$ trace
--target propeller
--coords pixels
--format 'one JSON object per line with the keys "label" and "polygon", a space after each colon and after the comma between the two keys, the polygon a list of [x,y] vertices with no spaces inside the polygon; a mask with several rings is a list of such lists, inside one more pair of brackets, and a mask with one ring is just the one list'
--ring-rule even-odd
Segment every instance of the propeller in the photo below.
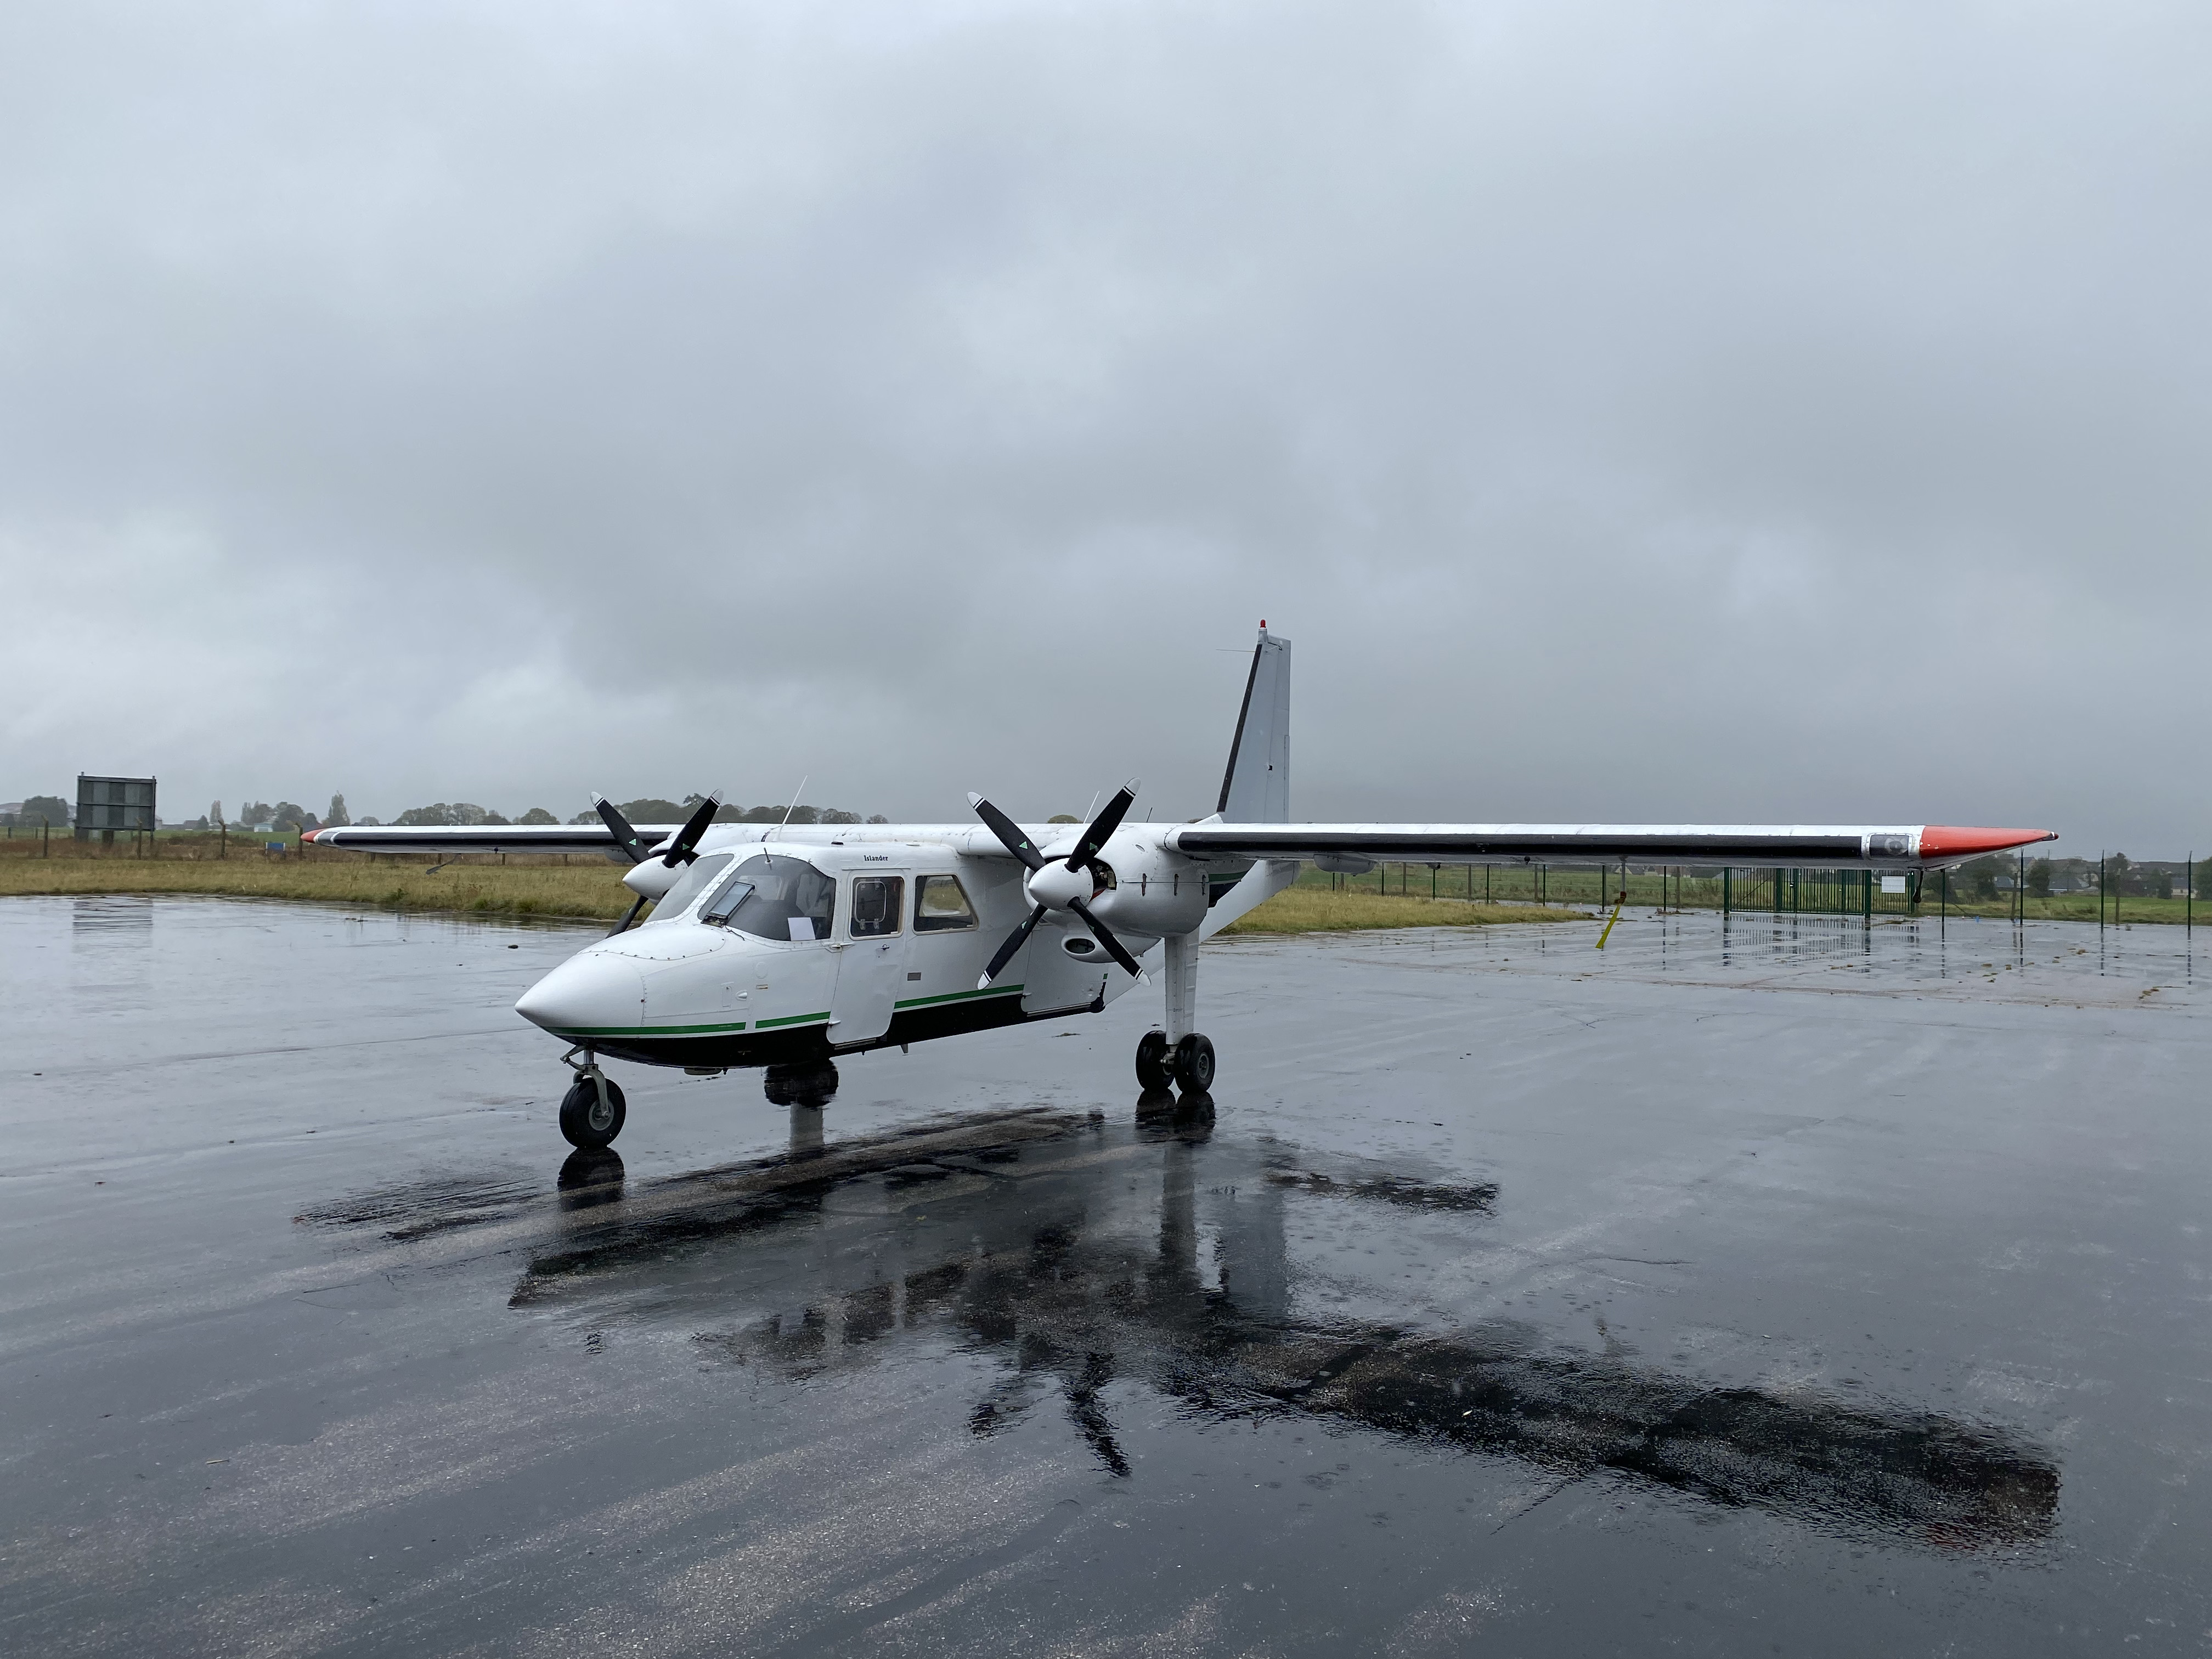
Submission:
{"label": "propeller", "polygon": [[[718,791],[702,799],[693,812],[661,854],[664,864],[672,868],[696,860],[696,844],[722,805],[722,793]],[[594,808],[613,836],[617,848],[635,866],[653,854],[654,845],[641,837],[612,803],[596,793],[592,797]]]}
{"label": "propeller", "polygon": [[632,865],[641,862],[650,851],[649,846],[635,832],[617,807],[602,795],[594,793],[592,797],[593,807],[613,835],[617,850],[623,853]]}
{"label": "propeller", "polygon": [[[702,799],[661,855],[663,863],[671,869],[697,860],[696,844],[721,805],[722,794],[718,791]],[[612,833],[618,849],[635,866],[653,855],[653,846],[638,835],[617,807],[603,796],[596,793],[592,797],[594,808]],[[651,899],[641,895],[609,937],[626,931]]]}
{"label": "propeller", "polygon": [[979,794],[970,793],[970,805],[982,822],[1029,872],[1026,887],[1035,907],[996,951],[978,982],[978,989],[988,987],[1018,952],[1048,910],[1063,908],[1080,918],[1115,962],[1138,980],[1146,977],[1137,961],[1091,910],[1086,901],[1097,891],[1097,856],[1133,802],[1139,781],[1132,779],[1113,798],[1085,830],[1075,848],[1064,860],[1046,860],[1013,821]]}

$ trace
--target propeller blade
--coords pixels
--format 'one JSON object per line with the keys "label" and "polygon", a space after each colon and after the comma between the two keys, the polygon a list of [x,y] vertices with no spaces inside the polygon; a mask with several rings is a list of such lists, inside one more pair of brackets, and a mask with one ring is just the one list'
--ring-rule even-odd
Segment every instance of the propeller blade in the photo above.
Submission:
{"label": "propeller blade", "polygon": [[1080,869],[1089,866],[1116,829],[1134,799],[1141,781],[1133,778],[1120,790],[1093,820],[1066,860],[1071,868]]}
{"label": "propeller blade", "polygon": [[1070,900],[1069,908],[1080,917],[1115,961],[1133,977],[1145,981],[1146,977],[1139,965],[1112,933],[1093,915],[1087,904],[1079,900]]}
{"label": "propeller blade", "polygon": [[696,845],[706,829],[712,822],[721,804],[721,793],[718,791],[703,799],[681,829],[663,856],[664,864],[672,868],[680,863],[687,864],[696,860]]}
{"label": "propeller blade", "polygon": [[628,930],[640,913],[650,901],[648,897],[641,896],[623,919],[607,937],[612,937]]}
{"label": "propeller blade", "polygon": [[1047,907],[1039,904],[1009,936],[996,952],[977,983],[978,990],[988,988],[1021,948],[1047,910]]}
{"label": "propeller blade", "polygon": [[603,796],[595,793],[592,797],[592,805],[614,836],[617,848],[633,865],[644,861],[649,852],[649,846],[643,842],[618,810]]}
{"label": "propeller blade", "polygon": [[979,794],[970,793],[969,799],[971,806],[980,818],[1008,850],[1031,872],[1040,869],[1045,861],[1018,827],[1001,811]]}

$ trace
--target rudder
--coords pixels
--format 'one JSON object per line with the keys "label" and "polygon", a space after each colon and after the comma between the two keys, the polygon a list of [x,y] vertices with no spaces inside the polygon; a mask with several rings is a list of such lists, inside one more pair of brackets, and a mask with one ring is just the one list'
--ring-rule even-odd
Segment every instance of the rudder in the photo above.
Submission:
{"label": "rudder", "polygon": [[1270,635],[1262,621],[1217,808],[1219,816],[1228,823],[1289,823],[1288,787],[1290,641]]}

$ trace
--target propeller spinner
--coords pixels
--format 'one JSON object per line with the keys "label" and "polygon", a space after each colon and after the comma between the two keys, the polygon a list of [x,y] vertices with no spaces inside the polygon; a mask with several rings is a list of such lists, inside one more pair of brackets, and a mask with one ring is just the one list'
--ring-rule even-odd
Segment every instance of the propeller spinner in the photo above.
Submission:
{"label": "propeller spinner", "polygon": [[978,981],[978,989],[988,987],[1021,948],[1048,910],[1064,909],[1079,917],[1117,963],[1141,981],[1146,976],[1136,960],[1090,909],[1087,902],[1098,890],[1097,856],[1134,800],[1139,781],[1133,779],[1098,812],[1066,858],[1046,860],[1013,821],[979,794],[970,793],[969,801],[981,820],[1027,869],[1026,890],[1035,908],[1000,947]]}

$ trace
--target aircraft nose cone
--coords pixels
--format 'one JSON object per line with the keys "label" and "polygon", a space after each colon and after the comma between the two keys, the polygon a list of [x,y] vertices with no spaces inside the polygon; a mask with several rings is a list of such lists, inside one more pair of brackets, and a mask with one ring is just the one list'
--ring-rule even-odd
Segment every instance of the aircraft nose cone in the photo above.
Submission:
{"label": "aircraft nose cone", "polygon": [[589,948],[544,975],[518,1000],[514,1010],[526,1018],[557,1035],[584,1035],[638,1028],[641,1024],[644,981],[633,960]]}

